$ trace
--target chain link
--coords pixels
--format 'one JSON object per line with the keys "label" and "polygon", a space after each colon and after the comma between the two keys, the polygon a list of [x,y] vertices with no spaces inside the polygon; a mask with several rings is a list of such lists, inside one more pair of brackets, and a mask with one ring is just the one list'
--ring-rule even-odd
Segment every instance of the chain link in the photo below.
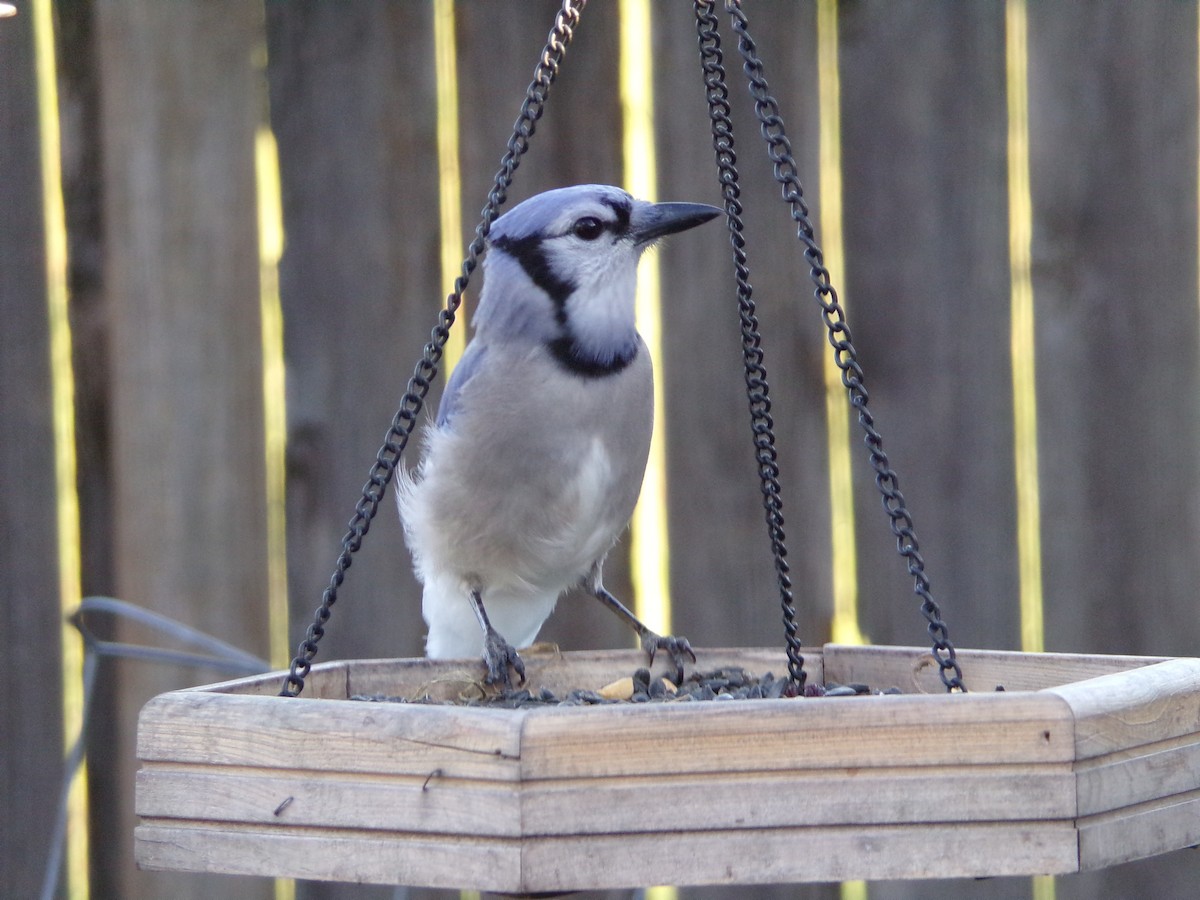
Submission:
{"label": "chain link", "polygon": [[[865,437],[876,482],[900,556],[906,560],[908,572],[914,582],[914,592],[921,600],[920,610],[927,622],[934,657],[938,661],[940,678],[948,691],[965,691],[961,669],[938,605],[934,602],[910,514],[906,507],[897,476],[890,464],[867,404],[869,397],[844,313],[815,239],[796,165],[776,100],[772,97],[755,44],[749,34],[747,19],[738,0],[726,0],[726,10],[731,18],[762,137],[766,143],[775,178],[782,188],[782,199],[788,203],[810,272],[836,364]],[[702,4],[710,9],[713,3],[697,0],[697,10]]]}
{"label": "chain link", "polygon": [[485,206],[452,293],[448,297],[415,368],[356,505],[328,585],[281,688],[280,696],[296,697],[301,693],[346,573],[367,532],[410,437],[439,367],[447,340],[468,283],[485,248],[487,236],[507,197],[515,172],[542,115],[548,94],[588,0],[564,0],[537,64]]}
{"label": "chain link", "polygon": [[749,276],[732,123],[716,17],[712,13],[711,4],[696,2],[698,40],[715,156],[734,258],[745,377],[754,443],[767,526],[781,600],[790,682],[801,692],[806,680],[795,618],[795,609],[786,549],[778,462],[764,356]]}

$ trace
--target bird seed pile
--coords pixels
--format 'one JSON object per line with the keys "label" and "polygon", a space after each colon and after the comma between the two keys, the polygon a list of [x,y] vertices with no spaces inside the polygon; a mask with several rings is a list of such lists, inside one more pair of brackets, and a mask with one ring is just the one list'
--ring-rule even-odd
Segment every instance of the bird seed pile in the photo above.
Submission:
{"label": "bird seed pile", "polygon": [[[514,709],[590,706],[626,703],[677,703],[771,699],[799,696],[786,678],[776,678],[771,671],[757,677],[738,666],[693,673],[678,686],[666,678],[654,679],[647,668],[639,668],[633,674],[596,689],[575,689],[560,695],[545,687],[535,691],[525,688],[511,688],[498,691],[475,685],[461,693],[457,700],[437,700],[419,691],[415,696],[355,695],[349,699],[372,702],[390,702]],[[804,697],[849,697],[901,693],[899,688],[874,689],[865,684],[808,683],[802,692]]]}

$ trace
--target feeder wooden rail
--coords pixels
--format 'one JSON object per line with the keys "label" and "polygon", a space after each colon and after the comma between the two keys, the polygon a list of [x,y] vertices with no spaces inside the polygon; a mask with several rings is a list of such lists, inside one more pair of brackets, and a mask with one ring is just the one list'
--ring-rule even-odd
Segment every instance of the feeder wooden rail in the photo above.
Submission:
{"label": "feeder wooden rail", "polygon": [[[968,694],[945,695],[928,649],[829,645],[804,652],[810,679],[902,688],[903,695],[505,710],[353,701],[353,694],[455,694],[483,672],[480,664],[405,660],[331,662],[314,666],[302,698],[277,698],[282,672],[162,695],[144,706],[139,722],[136,857],[143,868],[478,889],[515,893],[644,886],[1052,874],[1096,868],[1200,844],[1200,660],[960,650]],[[598,688],[645,663],[638,651],[526,655],[531,688]],[[700,671],[736,664],[755,674],[787,672],[783,654],[764,650],[700,650]]]}

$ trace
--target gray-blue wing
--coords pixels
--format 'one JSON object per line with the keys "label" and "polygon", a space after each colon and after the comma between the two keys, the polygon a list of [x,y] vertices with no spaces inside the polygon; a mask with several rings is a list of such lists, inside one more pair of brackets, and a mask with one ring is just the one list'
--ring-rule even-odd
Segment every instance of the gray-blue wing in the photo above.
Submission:
{"label": "gray-blue wing", "polygon": [[486,354],[486,348],[480,341],[471,341],[455,367],[448,381],[439,406],[436,423],[439,428],[449,423],[460,406],[462,393],[465,386],[480,370]]}

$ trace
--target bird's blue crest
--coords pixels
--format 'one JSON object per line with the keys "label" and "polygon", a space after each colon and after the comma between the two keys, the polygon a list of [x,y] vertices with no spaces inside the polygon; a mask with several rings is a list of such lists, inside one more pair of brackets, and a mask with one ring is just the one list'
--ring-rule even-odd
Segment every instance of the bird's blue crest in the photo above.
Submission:
{"label": "bird's blue crest", "polygon": [[576,219],[598,203],[628,214],[635,201],[628,193],[615,186],[588,184],[550,190],[536,195],[522,202],[497,219],[491,229],[491,241],[516,240],[538,234],[546,235],[564,233]]}

